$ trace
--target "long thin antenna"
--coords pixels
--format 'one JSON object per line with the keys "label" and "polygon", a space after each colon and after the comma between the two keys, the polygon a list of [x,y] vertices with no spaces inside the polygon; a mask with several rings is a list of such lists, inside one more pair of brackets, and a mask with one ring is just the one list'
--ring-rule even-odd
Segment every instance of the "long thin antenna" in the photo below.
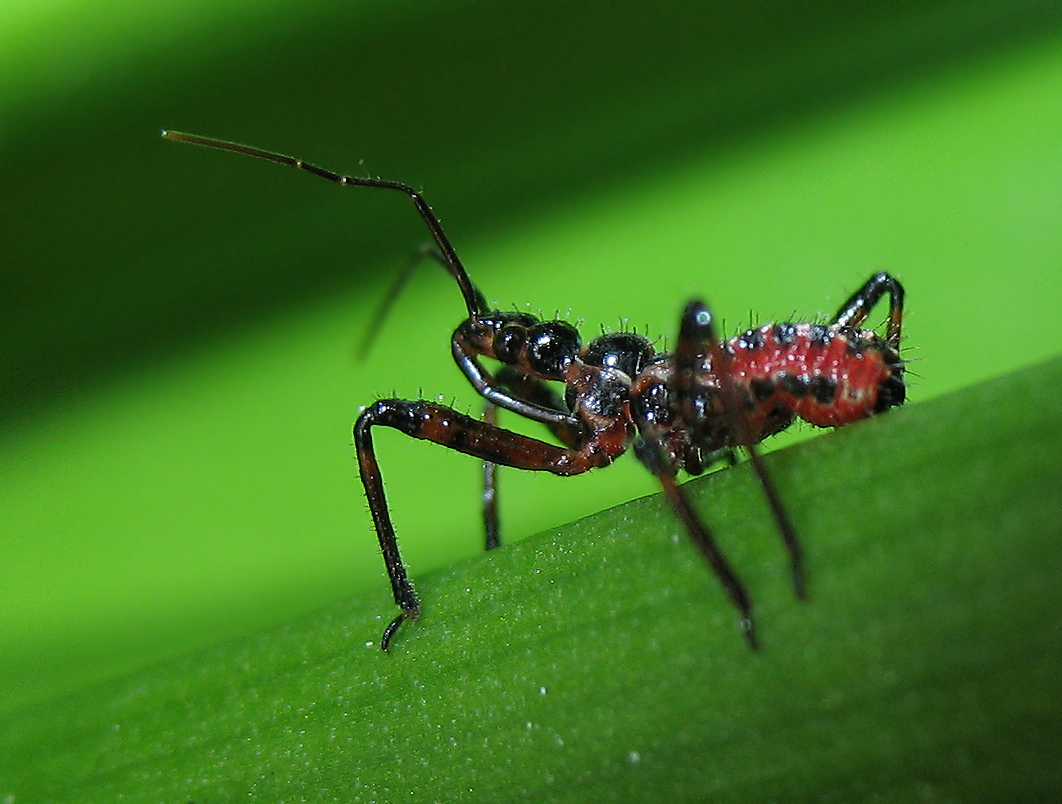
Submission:
{"label": "long thin antenna", "polygon": [[470,318],[475,318],[487,312],[485,299],[472,282],[442,227],[440,222],[420,193],[408,185],[398,182],[380,179],[351,177],[334,172],[289,156],[245,145],[189,133],[162,129],[161,135],[164,139],[237,153],[292,167],[339,184],[395,190],[406,194],[413,202],[445,259],[444,265],[457,282],[463,296]]}

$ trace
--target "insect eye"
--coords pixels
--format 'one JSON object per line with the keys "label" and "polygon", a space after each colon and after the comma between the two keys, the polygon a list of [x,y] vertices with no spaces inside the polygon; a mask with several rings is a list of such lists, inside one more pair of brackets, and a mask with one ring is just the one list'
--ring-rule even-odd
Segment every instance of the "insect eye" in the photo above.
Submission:
{"label": "insect eye", "polygon": [[559,376],[572,361],[580,348],[580,339],[577,331],[572,325],[562,321],[552,321],[539,324],[528,331],[528,347],[527,351],[528,363],[533,370],[543,375]]}

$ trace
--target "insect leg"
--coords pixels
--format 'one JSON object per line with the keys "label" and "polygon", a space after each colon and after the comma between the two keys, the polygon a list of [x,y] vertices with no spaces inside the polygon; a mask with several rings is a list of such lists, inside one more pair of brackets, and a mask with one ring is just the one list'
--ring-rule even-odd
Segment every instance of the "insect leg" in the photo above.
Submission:
{"label": "insect leg", "polygon": [[890,299],[890,310],[887,334],[887,342],[894,350],[898,350],[900,341],[904,295],[904,290],[901,284],[889,274],[883,272],[873,275],[863,286],[842,304],[832,322],[835,326],[857,327],[865,320],[876,303],[887,293]]}
{"label": "insect leg", "polygon": [[412,437],[427,440],[494,464],[535,471],[547,471],[564,476],[578,474],[611,462],[626,445],[611,446],[596,443],[589,438],[581,450],[556,446],[500,428],[488,421],[478,420],[436,403],[389,399],[378,401],[361,413],[354,427],[354,438],[362,480],[392,587],[395,601],[402,611],[385,629],[380,646],[386,651],[394,635],[403,622],[420,616],[420,604],[402,560],[388,509],[382,478],[376,459],[371,434],[372,426],[382,426],[396,429]]}
{"label": "insect leg", "polygon": [[498,385],[508,391],[512,397],[563,415],[561,421],[548,421],[542,422],[562,444],[574,449],[579,449],[586,438],[587,433],[583,422],[571,413],[562,399],[547,382],[523,373],[509,366],[502,366],[495,376]]}
{"label": "insect leg", "polygon": [[[459,331],[454,333],[451,341],[453,357],[476,391],[488,401],[532,420],[565,430],[582,430],[582,421],[563,406],[555,407],[534,399],[525,399],[507,389],[504,383],[482,367],[476,358],[477,353]],[[563,381],[559,376],[556,381]]]}
{"label": "insect leg", "polygon": [[375,424],[388,424],[387,418],[396,412],[393,407],[377,403],[364,411],[357,420],[353,432],[360,474],[377,534],[396,603],[402,611],[386,628],[381,639],[381,647],[386,651],[395,632],[405,619],[416,619],[421,611],[419,599],[410,581],[400,553],[388,510],[382,477],[376,457],[370,428]]}
{"label": "insect leg", "polygon": [[[489,460],[483,460],[483,476],[484,480],[483,495],[483,511],[485,535],[485,550],[491,550],[501,545],[497,493],[498,471],[497,464]],[[483,420],[486,425],[493,427],[497,427],[497,407],[489,401],[485,401]]]}
{"label": "insect leg", "polygon": [[635,441],[634,448],[635,454],[660,482],[670,505],[690,537],[722,584],[726,593],[739,612],[741,628],[750,646],[754,649],[758,647],[754,623],[752,602],[747,591],[718,546],[713,536],[695,512],[682,488],[677,484],[675,462],[666,458],[666,451],[661,444],[650,439],[642,438]]}
{"label": "insect leg", "polygon": [[676,353],[676,378],[680,400],[689,396],[688,386],[691,382],[697,357],[707,352],[711,359],[712,371],[717,378],[724,408],[737,443],[745,447],[754,470],[757,475],[790,557],[791,572],[796,596],[802,599],[806,596],[806,589],[802,550],[792,523],[755,444],[745,414],[741,399],[733,381],[730,356],[718,340],[711,313],[703,302],[692,302],[687,306],[682,319]]}
{"label": "insect leg", "polygon": [[[562,400],[547,383],[537,378],[530,377],[508,366],[502,366],[494,377],[499,385],[512,393],[515,397],[539,406],[560,412],[568,412]],[[501,544],[497,496],[498,466],[489,461],[484,461],[484,516],[487,550],[496,548]],[[573,449],[580,449],[586,436],[586,429],[565,423],[546,422],[547,427],[561,443]],[[486,400],[483,420],[492,425],[497,425],[497,406]]]}

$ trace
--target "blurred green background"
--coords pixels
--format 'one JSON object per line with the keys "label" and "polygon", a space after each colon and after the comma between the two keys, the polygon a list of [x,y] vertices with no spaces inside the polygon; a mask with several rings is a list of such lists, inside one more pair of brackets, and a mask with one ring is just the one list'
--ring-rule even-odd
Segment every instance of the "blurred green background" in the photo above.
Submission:
{"label": "blurred green background", "polygon": [[[826,315],[874,270],[894,271],[908,288],[907,340],[914,403],[1058,353],[1062,226],[1062,12],[1055,4],[990,2],[683,4],[260,2],[7,3],[0,7],[0,471],[0,710],[306,612],[366,587],[378,587],[382,614],[391,599],[357,477],[348,431],[360,407],[379,395],[441,396],[473,411],[479,406],[449,357],[448,335],[463,313],[459,295],[438,268],[424,267],[401,298],[367,361],[354,358],[368,318],[403,259],[428,236],[406,199],[336,186],[274,166],[158,140],[166,126],[278,149],[335,169],[402,180],[422,188],[488,299],[583,322],[587,333],[626,324],[671,338],[684,302],[705,297],[733,330],[755,320]],[[381,433],[380,457],[404,551],[415,574],[479,551],[478,466],[462,456]],[[504,535],[520,537],[655,488],[632,460],[604,472],[572,480],[508,473],[502,477]]]}

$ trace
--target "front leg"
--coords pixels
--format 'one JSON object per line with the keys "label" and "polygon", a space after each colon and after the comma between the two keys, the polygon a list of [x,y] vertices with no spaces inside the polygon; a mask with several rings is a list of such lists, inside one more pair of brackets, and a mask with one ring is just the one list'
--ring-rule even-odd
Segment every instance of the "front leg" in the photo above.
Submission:
{"label": "front leg", "polygon": [[420,601],[410,581],[400,554],[396,538],[389,514],[382,477],[376,457],[371,432],[372,425],[396,426],[389,421],[401,412],[397,405],[388,403],[413,404],[391,400],[378,402],[364,411],[359,417],[354,427],[353,433],[360,474],[396,603],[402,611],[386,628],[381,639],[381,646],[384,651],[388,650],[390,641],[399,627],[405,620],[418,618],[420,613]]}
{"label": "front leg", "polygon": [[607,465],[626,449],[629,405],[606,421],[602,420],[594,433],[577,449],[557,446],[500,428],[490,422],[475,419],[445,406],[430,402],[389,399],[377,401],[358,417],[353,433],[361,477],[396,602],[402,612],[385,628],[380,645],[385,652],[401,624],[420,615],[420,601],[410,581],[399,550],[385,495],[383,481],[376,458],[371,432],[373,427],[382,426],[396,429],[412,437],[430,441],[494,464],[535,471],[545,471],[564,476],[579,474],[593,468]]}

